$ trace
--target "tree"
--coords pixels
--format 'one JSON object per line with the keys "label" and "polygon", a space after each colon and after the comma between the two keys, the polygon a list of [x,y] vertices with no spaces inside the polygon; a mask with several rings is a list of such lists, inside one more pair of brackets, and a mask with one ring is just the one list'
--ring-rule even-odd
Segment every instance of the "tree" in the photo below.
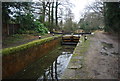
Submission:
{"label": "tree", "polygon": [[4,23],[8,23],[8,22],[10,18],[9,13],[11,13],[11,10],[9,8],[12,4],[7,2],[3,2],[5,3],[2,3],[2,22]]}
{"label": "tree", "polygon": [[80,19],[79,24],[79,26],[83,29],[88,32],[91,31],[99,29],[104,27],[104,21],[103,23],[104,19],[104,15],[103,17],[104,12],[103,3],[101,0],[94,0],[96,1],[90,4],[89,3],[87,7],[86,5],[85,11],[83,15],[83,17],[84,18]]}
{"label": "tree", "polygon": [[[9,24],[12,23],[12,24],[15,23],[13,24],[20,23],[22,20],[23,19],[19,16],[27,15],[25,14],[30,13],[30,7],[31,3],[27,2],[2,2],[2,23],[7,25],[7,32],[8,30],[7,35],[11,34],[9,32],[10,27],[9,29]],[[23,26],[23,24],[20,24],[20,26]],[[14,32],[14,27],[13,30]]]}
{"label": "tree", "polygon": [[54,2],[52,2],[52,6],[51,17],[51,24],[53,27],[54,21]]}
{"label": "tree", "polygon": [[92,10],[93,11],[97,14],[102,15],[103,15],[104,12],[103,3],[101,0],[95,0],[93,3],[87,5],[89,6],[86,6],[86,11],[88,12]]}
{"label": "tree", "polygon": [[56,0],[56,6],[55,10],[56,8],[55,12],[56,22],[56,26],[58,26],[58,0]]}
{"label": "tree", "polygon": [[104,2],[104,13],[105,27],[105,31],[110,32],[117,32],[117,34],[120,30],[120,26],[119,28],[120,24],[119,20],[120,16],[120,3],[118,2]]}
{"label": "tree", "polygon": [[95,0],[95,2],[90,5],[89,5],[86,7],[87,11],[87,12],[91,10],[95,12],[95,13],[100,15],[100,19],[101,17],[103,19],[104,17],[104,30],[108,32],[119,32],[120,28],[119,29],[120,23],[120,22],[116,22],[119,21],[120,13],[120,3],[118,2],[103,2],[99,0]]}
{"label": "tree", "polygon": [[67,18],[64,24],[64,28],[62,29],[66,32],[70,32],[68,33],[73,32],[78,29],[78,24],[75,22],[74,22],[72,18]]}
{"label": "tree", "polygon": [[103,18],[104,17],[100,17],[102,16],[94,12],[88,12],[86,13],[85,13],[83,18],[81,19],[80,20],[78,24],[79,24],[80,28],[87,32],[94,31],[95,30],[102,29],[104,27]]}

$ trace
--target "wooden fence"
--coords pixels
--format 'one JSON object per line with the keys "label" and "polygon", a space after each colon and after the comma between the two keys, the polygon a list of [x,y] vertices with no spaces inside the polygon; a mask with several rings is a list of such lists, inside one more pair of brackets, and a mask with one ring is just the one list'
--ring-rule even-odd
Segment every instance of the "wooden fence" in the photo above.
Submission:
{"label": "wooden fence", "polygon": [[20,28],[20,24],[2,24],[2,34],[3,38],[10,35],[17,33],[18,29]]}

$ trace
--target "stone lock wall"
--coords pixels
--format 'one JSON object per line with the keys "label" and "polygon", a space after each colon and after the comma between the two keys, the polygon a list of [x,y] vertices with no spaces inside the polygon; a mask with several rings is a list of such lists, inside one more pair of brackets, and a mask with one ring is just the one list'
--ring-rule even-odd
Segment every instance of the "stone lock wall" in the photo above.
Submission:
{"label": "stone lock wall", "polygon": [[20,71],[28,65],[32,63],[38,59],[48,53],[52,50],[57,46],[60,45],[60,38],[59,38],[52,40],[41,45],[34,46],[25,50],[23,50],[19,52],[18,52],[8,55],[2,57],[2,75],[3,79],[11,76]]}

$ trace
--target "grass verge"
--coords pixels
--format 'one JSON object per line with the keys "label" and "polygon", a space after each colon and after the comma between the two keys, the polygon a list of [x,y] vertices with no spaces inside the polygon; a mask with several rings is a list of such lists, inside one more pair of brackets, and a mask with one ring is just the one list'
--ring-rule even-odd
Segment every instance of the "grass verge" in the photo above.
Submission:
{"label": "grass verge", "polygon": [[2,50],[2,54],[3,56],[6,55],[19,51],[24,50],[33,46],[40,45],[44,43],[59,37],[62,35],[58,35],[56,36],[49,37],[42,39],[33,41],[19,46],[8,48],[7,48],[0,50],[0,53]]}

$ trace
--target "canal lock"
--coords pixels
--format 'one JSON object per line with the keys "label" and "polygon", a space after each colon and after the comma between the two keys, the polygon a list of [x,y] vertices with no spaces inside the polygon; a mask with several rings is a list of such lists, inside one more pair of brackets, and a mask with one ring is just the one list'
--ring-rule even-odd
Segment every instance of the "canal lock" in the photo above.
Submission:
{"label": "canal lock", "polygon": [[15,75],[9,78],[16,79],[35,79],[35,81],[43,80],[48,79],[60,79],[60,78],[62,75],[70,60],[72,56],[73,50],[74,52],[75,45],[62,45],[58,47],[54,50],[47,54],[43,57],[33,63],[25,68],[25,69],[15,74]]}
{"label": "canal lock", "polygon": [[[41,81],[41,80],[45,81],[46,79],[50,79],[55,80],[62,79],[60,78],[64,72],[65,68],[66,69],[69,62],[72,56],[74,49],[75,48],[77,43],[79,40],[80,39],[75,37],[74,40],[70,40],[74,38],[73,37],[69,39],[65,37],[66,38],[62,38],[62,42],[60,46],[56,47],[56,48],[45,55],[36,61],[29,65],[25,67],[22,71],[18,72],[14,75],[11,77],[9,78],[12,79],[34,79],[36,81]],[[68,42],[69,44],[69,45],[67,44]]]}

